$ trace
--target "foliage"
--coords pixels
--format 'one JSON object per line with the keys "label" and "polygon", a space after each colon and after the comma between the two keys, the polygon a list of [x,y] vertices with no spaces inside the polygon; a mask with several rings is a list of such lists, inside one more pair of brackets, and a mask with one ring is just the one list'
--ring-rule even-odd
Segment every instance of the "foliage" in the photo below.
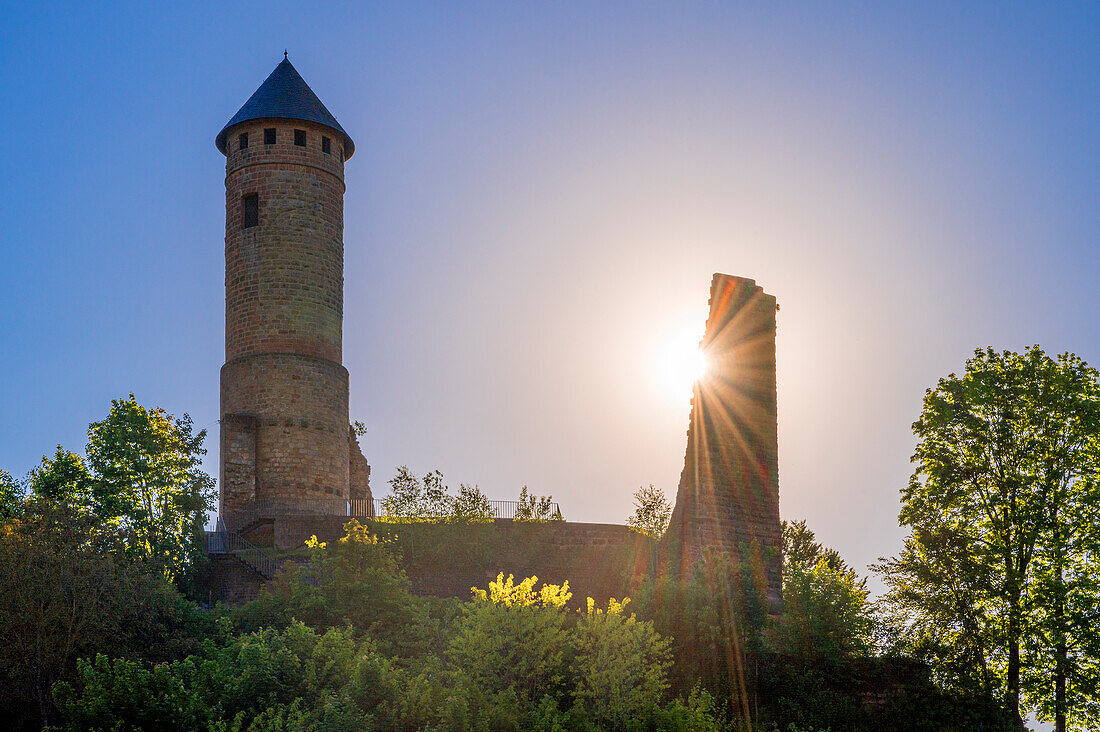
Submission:
{"label": "foliage", "polygon": [[784,572],[794,569],[805,571],[813,569],[822,560],[832,569],[843,572],[849,569],[836,550],[824,546],[817,541],[815,533],[807,527],[805,519],[792,522],[782,521]]}
{"label": "foliage", "polygon": [[[587,611],[574,630],[575,648],[572,670],[575,677],[573,697],[576,705],[586,719],[602,729],[625,729],[638,720],[652,719],[657,716],[663,695],[668,688],[667,673],[672,664],[670,642],[660,636],[649,622],[637,620],[636,615],[623,613],[627,602],[619,603],[611,598],[606,611],[596,608],[592,598],[588,598]],[[615,659],[616,663],[607,663],[607,659]]]}
{"label": "foliage", "polygon": [[688,578],[679,578],[662,573],[636,593],[635,604],[639,616],[651,622],[659,635],[671,639],[673,654],[677,661],[671,670],[670,680],[673,692],[682,695],[687,694],[698,684],[722,702],[723,710],[742,728],[753,716],[751,701],[756,691],[755,664],[750,660],[761,656],[767,621],[766,585],[747,563],[733,562],[724,554],[707,552]]}
{"label": "foliage", "polygon": [[790,570],[785,577],[784,586],[785,611],[777,624],[777,643],[784,651],[800,658],[832,661],[859,656],[869,650],[874,624],[871,607],[867,600],[866,580],[857,578],[853,571],[842,572],[831,568],[823,558],[814,567],[807,571],[797,567]]}
{"label": "foliage", "polygon": [[[1093,490],[1100,460],[1100,388],[1096,371],[1070,353],[1052,359],[1036,346],[1021,354],[978,349],[961,376],[950,375],[925,394],[923,413],[913,427],[919,441],[913,460],[917,467],[903,498],[901,522],[912,530],[901,555],[878,565],[890,589],[884,604],[901,623],[896,645],[930,660],[945,675],[959,674],[958,683],[1001,695],[1019,723],[1021,695],[1064,728],[1066,717],[1095,718],[1081,706],[1082,694],[1067,695],[1066,681],[1091,687],[1096,676],[1092,661],[1100,652],[1090,628],[1076,621],[1073,614],[1095,604],[1097,564],[1092,511],[1098,500]],[[1029,653],[1038,674],[1024,672],[1024,652]]]}
{"label": "foliage", "polygon": [[380,645],[391,651],[421,647],[425,641],[420,634],[426,621],[425,607],[410,591],[409,584],[389,546],[354,519],[345,525],[346,536],[331,546],[313,541],[311,558],[304,564],[288,562],[256,600],[234,611],[234,619],[243,629],[256,630],[264,627],[287,628],[296,620],[302,621],[311,627],[322,630],[352,625],[358,634],[364,633],[378,638]]}
{"label": "foliage", "polygon": [[32,498],[20,518],[0,524],[0,639],[0,684],[5,690],[8,728],[34,727],[51,718],[50,685],[73,674],[77,659],[101,652],[116,654],[139,653],[150,659],[169,658],[191,647],[195,633],[204,632],[205,623],[200,613],[157,574],[123,556],[127,537],[68,505]]}
{"label": "foliage", "polygon": [[11,475],[8,471],[0,469],[0,520],[11,519],[19,514],[23,503],[24,492],[22,487]]}
{"label": "foliage", "polygon": [[783,587],[784,611],[775,624],[774,641],[783,652],[804,661],[826,661],[835,662],[867,653],[872,647],[875,621],[866,586],[866,579],[862,579],[841,560],[837,552],[818,543],[814,534],[803,521],[783,524],[784,552],[784,570]]}
{"label": "foliage", "polygon": [[79,511],[94,511],[94,479],[84,459],[79,455],[71,452],[58,445],[53,458],[43,456],[41,464],[31,472],[28,478],[28,488],[31,493],[46,500],[68,505]]}
{"label": "foliage", "polygon": [[473,589],[473,601],[467,606],[446,654],[457,670],[460,682],[467,690],[494,696],[507,695],[523,710],[530,711],[546,696],[559,705],[566,701],[569,654],[567,616],[563,608],[570,595],[567,586],[544,585],[538,592],[533,590],[538,578],[530,577],[515,585],[511,574],[505,579],[501,573],[495,582],[490,583],[488,591]]}
{"label": "foliage", "polygon": [[149,409],[139,404],[131,394],[127,400],[114,400],[107,418],[88,427],[87,463],[95,475],[93,490],[96,516],[100,519],[126,528],[134,538],[129,550],[138,555],[159,560],[167,578],[180,580],[203,550],[202,533],[207,511],[214,506],[214,480],[201,470],[201,457],[206,451],[202,446],[206,433],[204,429],[194,434],[190,416],[176,418],[159,408]]}
{"label": "foliage", "polygon": [[[80,664],[77,679],[56,685],[55,696],[62,714],[61,730],[207,729],[212,730],[509,729],[718,729],[713,697],[698,689],[684,700],[665,700],[670,646],[646,623],[623,611],[627,601],[596,610],[593,602],[581,616],[566,609],[567,586],[540,586],[534,576],[518,582],[501,575],[485,590],[477,591],[445,633],[447,643],[431,647],[382,649],[380,641],[390,628],[363,630],[351,625],[321,629],[297,620],[278,627],[218,635],[190,657],[152,665],[133,660],[100,656]],[[384,549],[350,523],[348,542],[372,567],[385,567]],[[315,543],[314,550],[321,560],[338,549]],[[430,626],[434,620],[423,613],[407,622]]]}
{"label": "foliage", "polygon": [[429,472],[422,480],[418,479],[404,466],[400,466],[395,476],[389,482],[392,492],[381,501],[387,518],[427,520],[450,520],[462,522],[487,522],[493,519],[494,514],[491,502],[476,486],[460,485],[458,495],[452,497],[449,487],[444,484],[442,473],[437,470]]}
{"label": "foliage", "polygon": [[491,522],[494,517],[494,510],[491,502],[480,490],[476,485],[472,487],[465,484],[460,484],[458,493],[454,499],[453,504],[452,514],[456,519],[466,522]]}
{"label": "foliage", "polygon": [[536,522],[545,521],[559,521],[563,519],[559,508],[555,506],[551,496],[540,497],[529,493],[526,484],[521,490],[513,520],[518,521]]}
{"label": "foliage", "polygon": [[350,688],[361,651],[348,629],[332,629],[320,634],[298,622],[281,631],[267,629],[236,637],[224,646],[206,645],[201,655],[150,667],[134,661],[97,656],[94,661],[81,662],[78,682],[59,684],[55,693],[67,730],[266,730],[371,729],[370,717],[340,692]]}
{"label": "foliage", "polygon": [[636,530],[657,539],[661,537],[666,529],[672,510],[672,506],[661,490],[650,484],[647,488],[641,487],[634,494],[635,511],[627,520],[627,525]]}

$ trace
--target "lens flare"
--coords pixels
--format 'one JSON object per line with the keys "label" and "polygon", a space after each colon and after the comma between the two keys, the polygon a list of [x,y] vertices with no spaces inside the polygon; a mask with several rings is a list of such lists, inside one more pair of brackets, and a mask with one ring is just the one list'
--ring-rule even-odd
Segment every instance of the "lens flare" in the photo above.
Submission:
{"label": "lens flare", "polygon": [[699,346],[701,335],[698,327],[684,327],[670,334],[662,340],[655,360],[657,379],[663,390],[678,400],[690,399],[694,383],[706,375],[708,364],[707,358]]}

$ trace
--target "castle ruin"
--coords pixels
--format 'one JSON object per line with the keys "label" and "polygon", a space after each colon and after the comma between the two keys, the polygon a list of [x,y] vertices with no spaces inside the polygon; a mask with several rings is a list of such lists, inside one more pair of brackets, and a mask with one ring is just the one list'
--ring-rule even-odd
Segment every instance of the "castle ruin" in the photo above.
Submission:
{"label": "castle ruin", "polygon": [[[239,531],[269,521],[276,546],[294,547],[311,535],[333,538],[349,515],[373,517],[368,464],[349,425],[349,374],[342,364],[344,163],[355,153],[353,141],[284,56],[283,60],[216,137],[216,147],[226,156],[225,323],[226,360],[221,372],[219,513],[225,524]],[[775,328],[776,301],[751,280],[716,273],[711,286],[709,316],[703,344],[711,369],[694,387],[686,454],[671,524],[660,548],[666,568],[684,577],[706,552],[717,551],[761,568],[772,604],[780,599],[782,542],[778,506]],[[511,571],[536,573],[549,581],[590,579],[589,594],[608,596],[609,576],[637,577],[648,564],[638,536],[622,526],[562,522],[537,534],[497,523],[501,552],[492,557],[492,567],[469,567],[476,584],[495,574],[507,557]],[[446,587],[468,588],[471,580],[450,572]],[[534,546],[537,551],[512,555],[513,544]],[[441,591],[438,577],[427,582],[425,591]],[[627,550],[617,561],[608,552],[616,548]]]}
{"label": "castle ruin", "polygon": [[708,361],[708,373],[694,384],[685,458],[672,517],[665,539],[665,554],[675,566],[668,567],[684,577],[706,551],[718,551],[738,561],[746,560],[765,576],[767,596],[773,606],[781,600],[782,536],[779,509],[776,368],[775,342],[777,302],[751,279],[715,273],[711,283],[709,315],[701,347]]}

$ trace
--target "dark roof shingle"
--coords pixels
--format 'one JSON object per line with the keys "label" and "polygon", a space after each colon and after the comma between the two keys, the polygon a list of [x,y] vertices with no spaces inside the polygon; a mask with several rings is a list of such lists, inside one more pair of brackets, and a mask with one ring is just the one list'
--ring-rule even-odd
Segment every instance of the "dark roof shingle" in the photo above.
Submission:
{"label": "dark roof shingle", "polygon": [[292,119],[314,122],[329,127],[344,137],[344,158],[350,158],[354,151],[354,142],[307,84],[288,59],[284,58],[262,84],[218,134],[215,142],[218,149],[225,154],[228,129],[244,121],[271,118]]}

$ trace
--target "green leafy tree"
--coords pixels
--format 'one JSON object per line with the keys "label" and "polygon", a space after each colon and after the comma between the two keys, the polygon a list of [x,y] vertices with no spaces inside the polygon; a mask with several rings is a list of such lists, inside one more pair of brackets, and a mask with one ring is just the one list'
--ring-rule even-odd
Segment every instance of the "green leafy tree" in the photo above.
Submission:
{"label": "green leafy tree", "polygon": [[65,730],[177,730],[208,729],[214,732],[258,732],[294,730],[373,730],[370,717],[347,697],[362,652],[348,629],[331,629],[321,634],[297,622],[282,630],[265,629],[233,638],[224,645],[207,644],[200,655],[151,667],[139,661],[98,656],[93,661],[81,661],[77,680],[60,684],[55,691]]}
{"label": "green leafy tree", "polygon": [[970,541],[966,533],[929,518],[920,525],[914,526],[898,556],[882,560],[871,568],[883,576],[889,590],[877,604],[891,635],[885,639],[887,650],[893,653],[913,656],[930,663],[937,684],[950,692],[988,698],[1004,695],[1003,678],[999,671],[1001,626],[996,616],[997,606],[984,600],[994,592],[995,576],[986,553]]}
{"label": "green leafy tree", "polygon": [[410,519],[441,519],[452,515],[454,508],[454,498],[449,495],[449,489],[443,482],[442,473],[437,470],[431,471],[421,480],[415,477],[406,466],[400,466],[395,475],[389,482],[392,492],[382,500],[383,510],[387,516]]}
{"label": "green leafy tree", "polygon": [[[926,393],[922,414],[913,427],[919,441],[913,459],[917,469],[903,495],[902,521],[912,532],[900,557],[879,564],[889,588],[886,604],[918,616],[909,624],[932,637],[916,638],[927,645],[946,645],[945,632],[965,638],[968,653],[988,687],[999,687],[1017,725],[1022,725],[1021,698],[1025,691],[1042,712],[1049,697],[1051,714],[1062,731],[1071,712],[1065,686],[1075,658],[1100,656],[1087,633],[1075,639],[1090,646],[1086,653],[1071,653],[1071,584],[1084,573],[1097,571],[1095,554],[1081,550],[1092,543],[1082,507],[1096,503],[1086,492],[1097,471],[1097,437],[1100,433],[1100,391],[1096,371],[1070,353],[1052,359],[1036,346],[1021,354],[978,349],[961,376],[949,375]],[[1046,659],[1052,683],[1023,678],[1022,652],[1031,644]],[[946,584],[921,588],[920,578],[936,577]],[[1078,583],[1077,589],[1091,594],[1086,584]],[[1039,635],[1046,643],[1031,643]]]}
{"label": "green leafy tree", "polygon": [[819,543],[813,531],[803,521],[783,522],[784,553],[783,582],[784,609],[778,620],[773,639],[779,652],[810,662],[834,662],[857,657],[870,651],[874,641],[875,622],[873,605],[869,602],[865,578],[860,578],[840,557],[838,552]]}
{"label": "green leafy tree", "polygon": [[672,512],[672,507],[664,492],[650,484],[648,488],[644,487],[639,488],[634,494],[635,511],[627,520],[627,525],[640,532],[656,539],[661,537],[666,529]]}
{"label": "green leafy tree", "polygon": [[815,533],[807,527],[805,519],[792,522],[782,521],[783,547],[783,563],[785,572],[798,568],[804,571],[812,570],[819,562],[824,561],[828,567],[841,572],[850,569],[836,550],[824,546],[817,541]]}
{"label": "green leafy tree", "polygon": [[562,520],[560,509],[555,505],[551,496],[537,496],[529,493],[526,485],[521,489],[514,515],[513,520],[518,521],[538,522],[543,521]]}
{"label": "green leafy tree", "polygon": [[0,520],[11,519],[18,515],[23,503],[24,492],[22,486],[11,475],[8,471],[0,469]]}
{"label": "green leafy tree", "polygon": [[346,536],[331,545],[310,540],[311,555],[308,564],[287,563],[257,599],[233,612],[237,623],[246,630],[258,630],[264,627],[287,628],[296,620],[320,631],[352,624],[358,634],[372,635],[383,649],[390,652],[407,652],[423,651],[426,642],[424,629],[427,619],[425,603],[411,593],[409,583],[390,548],[366,527],[353,519],[344,525]]}
{"label": "green leafy tree", "polygon": [[483,523],[492,521],[495,515],[495,511],[491,502],[480,490],[476,485],[472,487],[465,484],[460,484],[458,493],[453,502],[452,516],[459,521]]}
{"label": "green leafy tree", "polygon": [[468,604],[447,653],[449,660],[465,687],[496,698],[503,694],[513,697],[522,708],[529,710],[546,695],[561,704],[566,700],[566,681],[569,659],[567,617],[563,609],[571,595],[567,585],[544,585],[537,589],[538,577],[528,577],[516,585],[511,574],[506,579],[502,573],[485,590],[473,589],[473,601]]}
{"label": "green leafy tree", "polygon": [[52,719],[51,685],[73,675],[77,659],[105,651],[114,654],[137,652],[150,659],[162,659],[187,648],[193,633],[204,631],[198,609],[183,600],[163,578],[123,555],[128,539],[87,513],[33,496],[19,518],[0,525],[0,662],[0,727],[5,729],[40,728]]}
{"label": "green leafy tree", "polygon": [[207,431],[194,432],[190,416],[176,418],[159,408],[149,409],[138,403],[132,394],[126,400],[114,400],[107,418],[90,425],[88,430],[87,461],[95,476],[93,491],[96,513],[99,518],[126,527],[136,539],[131,549],[137,555],[160,559],[167,577],[180,580],[191,565],[203,553],[202,534],[207,512],[214,506],[214,480],[201,470],[201,457],[206,451],[202,446]]}
{"label": "green leafy tree", "polygon": [[628,600],[621,603],[610,599],[606,610],[597,608],[592,598],[588,598],[587,610],[573,631],[575,651],[571,669],[574,677],[573,696],[577,710],[600,729],[627,729],[634,725],[640,726],[658,716],[664,694],[669,686],[667,676],[672,663],[671,644],[657,633],[650,622],[638,620],[634,614],[623,612]]}
{"label": "green leafy tree", "polygon": [[796,565],[784,571],[784,611],[778,622],[777,645],[784,651],[802,659],[835,661],[860,656],[870,650],[874,627],[874,619],[866,585],[866,579],[858,578],[853,570],[836,570],[823,559],[809,569]]}
{"label": "green leafy tree", "polygon": [[[1028,620],[1034,631],[1025,637],[1023,653],[1023,685],[1025,696],[1041,721],[1054,722],[1056,730],[1100,728],[1100,577],[1097,566],[1100,555],[1100,491],[1094,480],[1076,483],[1060,505],[1049,544],[1043,544],[1034,561],[1034,583]],[[1064,522],[1076,527],[1072,532],[1064,530]]]}
{"label": "green leafy tree", "polygon": [[94,509],[94,479],[84,459],[79,455],[69,451],[58,445],[53,457],[43,457],[40,465],[29,474],[28,487],[31,493],[46,500],[69,505],[79,510],[90,511]]}

